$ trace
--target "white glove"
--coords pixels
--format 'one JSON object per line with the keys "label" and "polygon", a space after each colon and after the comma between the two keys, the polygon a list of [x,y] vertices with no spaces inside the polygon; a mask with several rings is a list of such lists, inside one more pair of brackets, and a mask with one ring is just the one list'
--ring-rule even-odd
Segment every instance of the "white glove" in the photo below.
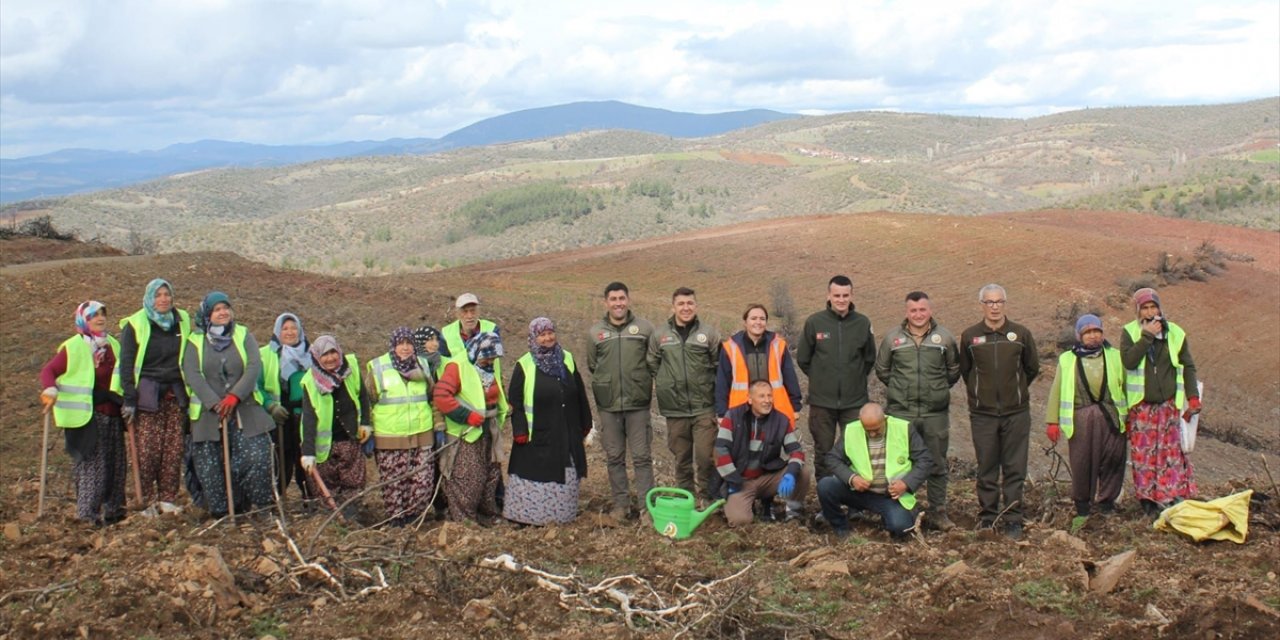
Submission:
{"label": "white glove", "polygon": [[136,406],[126,404],[121,406],[121,415],[125,422],[132,422],[136,414]]}
{"label": "white glove", "polygon": [[55,400],[58,394],[58,390],[56,386],[51,386],[46,388],[42,390],[42,395]]}
{"label": "white glove", "polygon": [[303,469],[309,473],[314,469],[316,463],[315,460],[316,460],[315,456],[301,456],[301,462]]}

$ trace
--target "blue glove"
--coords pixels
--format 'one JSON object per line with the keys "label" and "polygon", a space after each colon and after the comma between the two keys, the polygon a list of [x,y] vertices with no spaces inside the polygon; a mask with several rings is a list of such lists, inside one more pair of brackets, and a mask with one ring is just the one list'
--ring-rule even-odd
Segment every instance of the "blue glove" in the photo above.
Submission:
{"label": "blue glove", "polygon": [[368,438],[362,445],[362,450],[363,454],[367,457],[374,455],[375,446],[375,442],[373,438]]}
{"label": "blue glove", "polygon": [[794,491],[796,482],[795,476],[789,473],[784,475],[778,486],[778,495],[784,499],[789,499]]}
{"label": "blue glove", "polygon": [[444,431],[435,431],[435,443],[437,449],[441,448],[445,445],[446,441],[446,436]]}

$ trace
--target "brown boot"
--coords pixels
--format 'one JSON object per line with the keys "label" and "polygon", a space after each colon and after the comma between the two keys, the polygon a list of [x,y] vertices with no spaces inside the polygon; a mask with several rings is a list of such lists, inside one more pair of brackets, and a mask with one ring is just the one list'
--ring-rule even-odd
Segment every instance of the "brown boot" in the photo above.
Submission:
{"label": "brown boot", "polygon": [[942,532],[947,532],[955,528],[956,525],[950,520],[944,510],[935,510],[927,513],[926,518],[926,523],[932,528]]}

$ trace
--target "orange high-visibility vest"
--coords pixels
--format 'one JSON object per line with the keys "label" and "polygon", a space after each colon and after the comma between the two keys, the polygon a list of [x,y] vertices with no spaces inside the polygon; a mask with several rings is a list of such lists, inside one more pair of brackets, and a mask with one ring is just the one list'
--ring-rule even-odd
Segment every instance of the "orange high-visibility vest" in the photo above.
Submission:
{"label": "orange high-visibility vest", "polygon": [[[784,383],[781,368],[782,358],[786,351],[786,343],[784,339],[775,335],[770,344],[768,352],[768,363],[769,381],[773,389],[774,410],[787,415],[792,424],[795,425],[795,411]],[[733,376],[728,399],[728,409],[747,404],[749,395],[748,367],[741,349],[733,339],[727,339],[722,346],[728,356],[733,367]]]}

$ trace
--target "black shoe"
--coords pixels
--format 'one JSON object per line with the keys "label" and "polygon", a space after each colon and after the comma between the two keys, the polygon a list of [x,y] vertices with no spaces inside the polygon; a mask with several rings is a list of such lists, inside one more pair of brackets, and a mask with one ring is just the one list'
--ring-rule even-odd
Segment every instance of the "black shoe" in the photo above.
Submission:
{"label": "black shoe", "polygon": [[1012,540],[1017,541],[1021,540],[1023,537],[1023,525],[1020,523],[1011,523],[1005,526],[1005,535]]}
{"label": "black shoe", "polygon": [[850,537],[851,533],[851,530],[847,528],[838,528],[833,531],[835,537],[838,541],[842,541]]}

